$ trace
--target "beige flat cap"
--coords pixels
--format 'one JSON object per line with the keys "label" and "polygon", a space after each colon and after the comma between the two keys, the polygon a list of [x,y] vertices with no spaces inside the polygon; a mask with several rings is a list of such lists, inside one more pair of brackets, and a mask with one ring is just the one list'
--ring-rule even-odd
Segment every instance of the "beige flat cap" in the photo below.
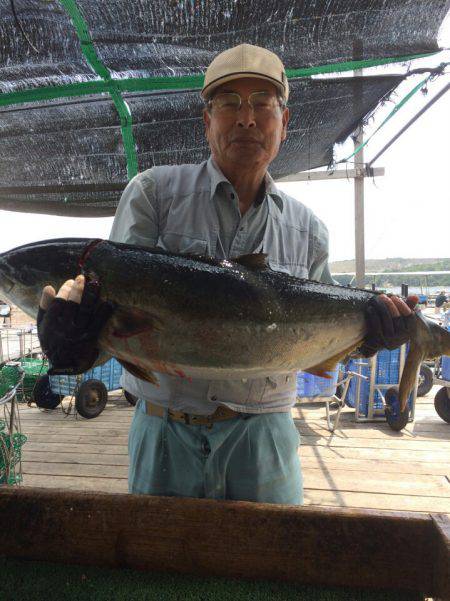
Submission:
{"label": "beige flat cap", "polygon": [[204,86],[200,95],[206,100],[211,96],[215,88],[231,80],[242,78],[253,77],[267,80],[274,84],[280,91],[284,100],[288,101],[289,91],[288,83],[283,63],[276,54],[264,48],[248,44],[242,44],[226,50],[216,56],[211,63],[205,73]]}

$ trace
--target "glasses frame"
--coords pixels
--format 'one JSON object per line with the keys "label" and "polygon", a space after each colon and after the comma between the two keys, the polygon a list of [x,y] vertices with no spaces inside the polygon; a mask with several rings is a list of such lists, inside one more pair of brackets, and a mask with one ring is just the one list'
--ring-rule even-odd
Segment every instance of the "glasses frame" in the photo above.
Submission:
{"label": "glasses frame", "polygon": [[[224,111],[214,106],[214,99],[218,97],[223,95],[227,95],[234,96],[239,98],[239,106],[236,108],[229,111],[237,114],[242,108],[243,100],[240,94],[236,92],[222,92],[213,96],[207,100],[206,105],[209,112],[212,108],[216,108],[219,113]],[[268,96],[272,96],[270,93],[263,90],[259,91],[257,90],[250,93],[246,101],[249,106],[254,112],[255,114],[259,112],[252,104],[250,100],[253,95],[258,94],[265,94]],[[282,110],[286,107],[286,103],[279,93],[272,97],[276,98],[278,105]]]}

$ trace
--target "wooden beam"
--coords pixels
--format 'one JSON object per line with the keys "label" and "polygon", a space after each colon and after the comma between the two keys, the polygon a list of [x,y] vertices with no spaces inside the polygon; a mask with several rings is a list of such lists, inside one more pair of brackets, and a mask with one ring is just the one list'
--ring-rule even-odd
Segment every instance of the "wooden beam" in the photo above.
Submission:
{"label": "wooden beam", "polygon": [[357,177],[369,178],[381,176],[385,176],[385,170],[383,167],[367,169],[364,166],[352,169],[344,169],[333,171],[309,171],[292,174],[276,180],[278,182],[316,181],[321,180],[325,181],[330,180],[328,181],[339,179],[353,179]]}
{"label": "wooden beam", "polygon": [[[445,591],[445,557],[440,553],[438,562],[436,533],[433,521],[429,515],[368,510],[313,508],[216,500],[168,498],[139,495],[73,492],[26,488],[5,488],[0,491],[0,538],[2,553],[13,558],[129,568],[160,572],[166,571],[238,578],[282,580],[328,586],[344,586],[417,591],[432,595]],[[438,536],[446,537],[445,525]]]}

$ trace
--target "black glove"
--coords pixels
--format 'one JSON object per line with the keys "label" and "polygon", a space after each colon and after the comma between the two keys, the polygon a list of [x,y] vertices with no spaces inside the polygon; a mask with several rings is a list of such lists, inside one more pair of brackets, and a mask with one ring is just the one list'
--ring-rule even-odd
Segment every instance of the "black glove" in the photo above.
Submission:
{"label": "black glove", "polygon": [[92,367],[99,355],[97,340],[101,330],[115,308],[111,303],[104,301],[99,301],[100,287],[97,282],[86,282],[80,303],[56,297],[45,312],[40,306],[37,318],[38,335],[42,350],[47,356],[51,364],[50,375],[59,374],[79,374],[83,373]]}
{"label": "black glove", "polygon": [[369,302],[366,308],[365,316],[368,332],[363,343],[359,349],[359,354],[365,357],[373,356],[377,352],[382,349],[394,350],[410,340],[410,324],[412,323],[413,315],[393,317],[385,303],[378,296],[374,296]]}

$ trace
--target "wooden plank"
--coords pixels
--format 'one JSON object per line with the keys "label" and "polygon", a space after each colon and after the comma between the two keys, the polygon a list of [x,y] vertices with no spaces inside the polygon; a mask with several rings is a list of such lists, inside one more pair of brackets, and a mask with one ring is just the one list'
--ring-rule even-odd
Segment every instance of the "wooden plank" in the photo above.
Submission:
{"label": "wooden plank", "polygon": [[391,473],[385,474],[378,472],[372,473],[368,470],[360,471],[348,471],[344,469],[324,470],[313,468],[303,467],[304,486],[309,488],[340,491],[394,494],[448,498],[446,511],[450,512],[450,484],[445,476],[404,474],[400,472],[396,474]]}
{"label": "wooden plank", "polygon": [[122,465],[85,464],[67,463],[43,463],[22,461],[22,472],[24,475],[26,485],[28,475],[66,476],[104,478],[123,479],[127,479],[128,475],[128,465]]}
{"label": "wooden plank", "polygon": [[[308,445],[301,445],[299,452],[300,456],[330,458],[345,459],[343,458],[356,459],[366,459],[377,460],[381,462],[388,461],[394,461],[403,463],[416,462],[448,463],[450,454],[446,451],[425,450],[427,451],[416,451],[412,454],[410,450],[404,449],[364,448],[358,447],[359,448],[345,447],[345,448]],[[399,464],[399,471],[402,469]]]}
{"label": "wooden plank", "polygon": [[447,498],[442,499],[434,497],[422,496],[394,495],[378,493],[380,494],[360,492],[336,491],[309,488],[305,488],[304,493],[304,499],[305,505],[317,506],[338,507],[366,508],[370,507],[378,510],[399,511],[426,512],[430,512],[434,511],[446,514],[450,514],[449,502]]}
{"label": "wooden plank", "polygon": [[27,488],[41,487],[48,489],[53,489],[57,488],[74,491],[83,491],[117,493],[128,493],[127,479],[123,479],[70,476],[66,476],[52,475],[53,476],[34,474],[24,474],[22,487]]}
{"label": "wooden plank", "polygon": [[302,466],[312,468],[320,469],[325,473],[332,472],[336,469],[351,471],[365,471],[369,473],[375,473],[379,472],[384,473],[422,474],[422,475],[431,474],[445,476],[450,472],[450,463],[419,462],[407,463],[396,461],[383,461],[364,459],[349,459],[345,457],[341,459],[323,458],[319,456],[306,456],[300,452]]}
{"label": "wooden plank", "polygon": [[437,557],[434,572],[434,588],[442,601],[450,600],[450,520],[441,515],[433,514],[431,516],[435,532],[435,545]]}
{"label": "wooden plank", "polygon": [[[127,444],[128,440],[128,433],[121,434],[117,433],[110,434],[109,431],[100,430],[95,431],[91,434],[83,431],[71,431],[56,433],[49,433],[43,432],[38,434],[22,428],[22,432],[28,437],[29,442],[42,443],[71,443],[102,444],[106,445],[113,444]],[[328,437],[310,436],[301,435],[301,442],[302,446],[329,446],[333,448],[337,447],[368,448],[380,448],[378,447],[386,441],[381,442],[380,439]],[[397,444],[391,444],[392,440],[388,439],[388,444],[390,448],[407,450],[411,445],[411,451],[422,450],[431,450],[434,448],[441,450],[447,449],[447,443],[439,444],[437,440],[420,439],[408,440],[405,446]],[[450,447],[448,453],[450,457]]]}
{"label": "wooden plank", "polygon": [[[350,438],[365,439],[390,439],[406,441],[413,440],[443,440],[448,441],[450,436],[450,428],[419,432],[412,432],[407,429],[397,433],[388,427],[382,428],[378,426],[374,428],[355,424],[356,428],[344,427],[332,434],[325,425],[314,422],[304,423],[296,421],[296,426],[302,436],[319,436],[327,438],[346,439]],[[129,431],[130,423],[124,423],[119,426],[108,423],[94,423],[90,419],[89,421],[70,423],[65,422],[56,424],[40,423],[22,424],[22,431],[26,434],[57,434],[70,431],[82,435],[94,435],[98,433],[104,436],[127,436]]]}
{"label": "wooden plank", "polygon": [[[344,470],[334,470],[325,474],[319,469],[303,468],[304,487],[309,488],[338,491],[343,490],[350,492],[368,492],[390,494],[405,494],[419,496],[450,497],[450,484],[444,477],[416,475],[414,479],[409,475],[399,474],[394,475],[370,474],[366,472],[348,472]],[[112,466],[60,463],[35,463],[23,462],[22,469],[27,486],[27,475],[67,476],[122,479],[127,479],[127,466]],[[447,506],[450,512],[450,499]]]}
{"label": "wooden plank", "polygon": [[[302,508],[241,502],[224,502],[200,499],[159,498],[142,495],[119,495],[42,490],[23,488],[0,490],[0,531],[2,535],[2,549],[10,556],[26,559],[127,567],[155,571],[173,571],[211,576],[275,579],[333,586],[364,586],[385,589],[404,589],[433,594],[433,564],[435,559],[432,520],[427,516],[338,509]],[[392,563],[392,549],[395,549],[395,570]]]}
{"label": "wooden plank", "polygon": [[72,434],[44,434],[46,433],[38,434],[30,433],[23,429],[23,433],[27,435],[29,442],[38,443],[58,443],[81,444],[106,445],[127,445],[128,440],[128,436],[94,434],[94,435],[79,434],[75,432]]}
{"label": "wooden plank", "polygon": [[23,461],[39,463],[66,463],[83,464],[123,466],[122,465],[128,466],[128,453],[118,455],[110,454],[104,454],[100,457],[98,452],[94,454],[84,453],[68,453],[62,452],[54,453],[31,451],[26,450],[28,445],[24,445],[22,455]]}
{"label": "wooden plank", "polygon": [[40,443],[26,442],[27,451],[40,451],[50,453],[65,452],[85,454],[86,453],[109,454],[127,454],[127,445],[108,445],[76,444],[44,443]]}

